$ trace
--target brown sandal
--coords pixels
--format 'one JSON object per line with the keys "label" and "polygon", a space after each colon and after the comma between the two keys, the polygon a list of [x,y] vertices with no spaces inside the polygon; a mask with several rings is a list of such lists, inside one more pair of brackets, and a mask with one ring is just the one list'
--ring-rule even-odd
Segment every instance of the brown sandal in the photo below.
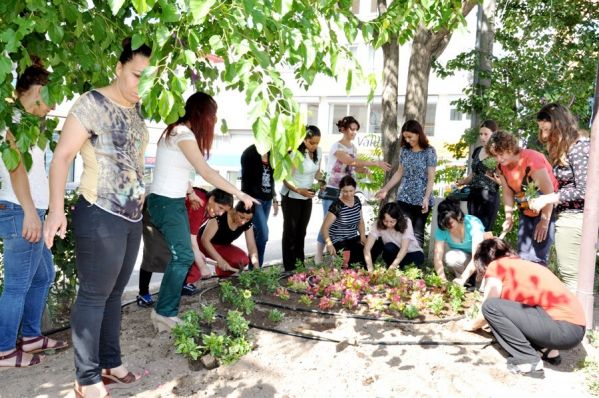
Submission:
{"label": "brown sandal", "polygon": [[[68,343],[60,340],[56,340],[56,344],[52,347],[48,346],[49,338],[45,336],[39,336],[29,340],[20,340],[19,345],[22,351],[28,353],[34,354],[36,353],[40,353],[48,351],[58,351],[63,349],[68,348]],[[25,346],[38,342],[43,340],[42,347],[31,350],[29,351],[22,348]]]}
{"label": "brown sandal", "polygon": [[132,387],[138,384],[142,376],[138,377],[130,371],[125,376],[120,378],[112,374],[110,369],[104,369],[102,375],[102,380],[106,386],[110,385],[111,388],[119,389],[128,388]]}
{"label": "brown sandal", "polygon": [[12,353],[2,356],[0,356],[0,360],[4,360],[9,359],[15,357],[15,365],[0,365],[0,367],[4,367],[11,368],[13,367],[18,368],[23,367],[27,367],[39,364],[41,361],[41,356],[34,354],[32,358],[28,364],[22,364],[23,351],[19,349],[15,349]]}

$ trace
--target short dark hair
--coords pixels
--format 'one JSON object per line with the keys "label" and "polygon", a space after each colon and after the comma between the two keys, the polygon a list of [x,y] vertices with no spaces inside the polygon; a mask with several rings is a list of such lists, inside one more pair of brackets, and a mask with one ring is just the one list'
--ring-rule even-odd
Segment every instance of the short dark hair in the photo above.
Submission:
{"label": "short dark hair", "polygon": [[424,149],[429,147],[428,139],[425,134],[422,125],[418,121],[414,120],[408,120],[402,125],[401,130],[401,147],[411,148],[410,144],[407,142],[403,136],[403,132],[408,132],[413,133],[418,135],[419,146]]}
{"label": "short dark hair", "polygon": [[342,129],[349,128],[351,124],[356,124],[359,130],[360,128],[360,123],[352,116],[346,116],[338,121],[337,121],[336,125],[338,128],[340,132],[341,130]]}
{"label": "short dark hair", "polygon": [[217,188],[207,193],[209,199],[211,196],[217,204],[224,205],[229,207],[233,207],[234,200],[232,195],[220,189]]}
{"label": "short dark hair", "polygon": [[339,189],[341,189],[347,186],[353,186],[355,189],[357,186],[357,184],[354,178],[348,175],[346,175],[340,180],[339,185]]}
{"label": "short dark hair", "polygon": [[244,202],[240,201],[238,201],[235,206],[235,210],[238,212],[240,212],[246,214],[252,214],[252,216],[255,212],[255,206],[254,202],[249,209],[246,209],[245,204]]}
{"label": "short dark hair", "polygon": [[453,219],[460,223],[464,221],[465,216],[462,210],[461,210],[459,202],[450,199],[446,199],[438,204],[437,211],[437,221],[439,229],[444,230],[448,229],[450,225],[450,220]]}
{"label": "short dark hair", "polygon": [[125,64],[132,60],[135,55],[138,54],[148,58],[151,56],[152,50],[149,46],[144,43],[133,51],[132,46],[132,41],[131,37],[128,37],[122,40],[122,51],[119,58],[119,62],[124,65]]}
{"label": "short dark hair", "polygon": [[479,245],[473,257],[477,272],[477,279],[482,279],[489,264],[494,261],[503,257],[516,256],[516,253],[505,240],[497,238],[491,238],[482,241]]}
{"label": "short dark hair", "polygon": [[499,130],[501,131],[494,132],[489,139],[485,147],[486,152],[491,156],[495,156],[499,154],[509,153],[514,154],[518,154],[521,149],[517,139],[513,134]]}
{"label": "short dark hair", "polygon": [[385,226],[383,222],[386,214],[397,221],[395,225],[394,229],[402,233],[406,230],[407,226],[407,222],[405,217],[402,212],[399,205],[395,202],[389,202],[382,206],[379,213],[377,221],[377,229],[385,229]]}

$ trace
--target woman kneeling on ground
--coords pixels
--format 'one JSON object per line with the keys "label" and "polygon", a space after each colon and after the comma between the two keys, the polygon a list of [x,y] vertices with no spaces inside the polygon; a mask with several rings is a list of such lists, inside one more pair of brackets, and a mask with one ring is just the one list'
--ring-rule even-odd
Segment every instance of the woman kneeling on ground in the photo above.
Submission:
{"label": "woman kneeling on ground", "polygon": [[460,208],[459,203],[452,200],[447,199],[438,204],[438,212],[437,219],[438,227],[435,232],[435,238],[433,264],[437,273],[441,278],[446,279],[444,268],[445,265],[458,277],[453,282],[463,285],[475,271],[475,267],[472,258],[472,254],[475,253],[479,244],[484,238],[484,227],[481,221],[477,217],[470,215],[465,215]]}
{"label": "woman kneeling on ground", "polygon": [[331,256],[335,256],[339,250],[347,250],[350,251],[349,264],[359,263],[364,264],[363,246],[366,242],[365,227],[362,211],[362,206],[359,198],[355,196],[356,188],[356,181],[350,176],[344,176],[339,183],[340,194],[340,198],[333,202],[329,208],[321,229],[321,233],[325,241],[327,251]]}
{"label": "woman kneeling on ground", "polygon": [[463,324],[466,331],[475,331],[488,323],[497,341],[509,353],[508,370],[517,373],[532,375],[543,372],[543,360],[554,365],[559,365],[561,358],[557,350],[573,348],[582,341],[585,333],[585,319],[581,304],[562,282],[547,267],[519,258],[506,242],[497,238],[482,241],[474,256],[477,271],[480,278],[484,278],[484,297],[481,310],[478,317]]}
{"label": "woman kneeling on ground", "polygon": [[[235,207],[224,214],[208,221],[200,231],[198,238],[200,249],[205,256],[212,259],[217,263],[215,271],[217,276],[229,276],[241,270],[247,265],[251,264],[257,269],[259,266],[257,247],[252,226],[252,220],[255,208],[253,205],[250,209],[246,209],[243,202],[238,202]],[[249,253],[247,254],[240,248],[232,244],[243,232],[245,234],[246,244]]]}
{"label": "woman kneeling on ground", "polygon": [[385,204],[381,209],[377,220],[373,223],[364,248],[364,258],[368,271],[373,271],[373,262],[382,254],[383,259],[387,266],[392,269],[396,269],[398,266],[403,267],[409,264],[422,265],[424,261],[424,254],[415,237],[410,219],[406,218],[403,214],[398,204],[394,202],[390,202]]}

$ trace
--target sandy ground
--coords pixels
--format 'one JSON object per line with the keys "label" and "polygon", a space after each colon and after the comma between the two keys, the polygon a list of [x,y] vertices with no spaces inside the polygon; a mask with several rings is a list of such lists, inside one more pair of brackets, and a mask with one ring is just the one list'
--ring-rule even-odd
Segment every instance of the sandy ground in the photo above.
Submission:
{"label": "sandy ground", "polygon": [[[234,365],[196,372],[189,370],[187,361],[175,352],[170,338],[166,333],[156,334],[149,319],[150,310],[131,305],[124,308],[121,339],[124,363],[132,370],[147,373],[141,383],[130,390],[112,390],[112,397],[244,397],[248,398],[287,397],[444,397],[588,397],[584,373],[575,367],[585,356],[599,358],[592,346],[585,344],[563,353],[563,363],[556,368],[547,364],[543,380],[510,374],[506,369],[504,353],[495,345],[417,345],[418,341],[450,341],[485,342],[490,336],[462,332],[458,323],[430,324],[414,326],[336,318],[321,321],[326,324],[321,333],[344,342],[339,343],[307,340],[253,329],[249,332],[256,344],[256,349]],[[0,397],[73,397],[74,366],[72,348],[62,352],[47,356],[43,364],[30,368],[0,370]],[[287,318],[277,327],[291,329],[302,326],[314,329],[309,316],[301,314]],[[411,343],[403,345],[352,344],[355,340]],[[200,299],[184,297],[183,308],[198,308]],[[53,337],[69,338],[69,331]]]}

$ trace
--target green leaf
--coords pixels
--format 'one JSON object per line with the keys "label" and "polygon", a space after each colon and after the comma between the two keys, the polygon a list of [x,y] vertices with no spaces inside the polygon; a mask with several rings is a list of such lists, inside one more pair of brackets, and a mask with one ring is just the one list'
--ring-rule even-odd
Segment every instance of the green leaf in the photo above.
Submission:
{"label": "green leaf", "polygon": [[1,58],[0,56],[0,81],[4,81],[5,76],[11,72],[12,67],[12,63],[10,58],[2,56]]}
{"label": "green leaf", "polygon": [[48,32],[48,34],[50,38],[54,43],[59,44],[64,36],[64,32],[62,28],[57,24],[50,24]]}
{"label": "green leaf", "polygon": [[220,130],[222,134],[227,134],[229,131],[228,125],[227,124],[226,119],[221,119],[221,123]]}
{"label": "green leaf", "polygon": [[221,37],[218,35],[214,35],[209,38],[209,43],[212,50],[216,52],[218,50],[224,48]]}
{"label": "green leaf", "polygon": [[164,90],[160,95],[159,102],[159,112],[162,118],[164,119],[168,118],[174,103],[174,97],[172,93],[168,90]]}
{"label": "green leaf", "polygon": [[160,0],[159,2],[161,6],[162,10],[161,18],[160,18],[162,22],[178,22],[180,18],[177,8],[172,4],[171,4],[166,0]]}
{"label": "green leaf", "polygon": [[194,65],[196,63],[197,57],[195,53],[193,51],[189,50],[185,50],[184,53],[185,58],[185,62],[190,66]]}
{"label": "green leaf", "polygon": [[193,24],[201,24],[209,13],[210,9],[214,4],[217,0],[190,0],[189,4],[191,13],[192,13],[193,19]]}
{"label": "green leaf", "polygon": [[125,0],[109,0],[109,2],[113,15],[116,15],[122,6]]}
{"label": "green leaf", "polygon": [[157,43],[160,47],[164,46],[167,41],[168,41],[170,37],[170,32],[169,30],[166,26],[162,25],[160,26],[159,26],[156,32],[156,37]]}
{"label": "green leaf", "polygon": [[346,83],[346,87],[345,88],[347,93],[349,94],[351,90],[352,86],[352,83],[353,73],[352,69],[349,69],[348,71]]}
{"label": "green leaf", "polygon": [[154,84],[156,77],[156,73],[158,68],[155,66],[148,66],[143,72],[139,83],[138,88],[140,98],[145,98],[152,88]]}
{"label": "green leaf", "polygon": [[9,170],[14,170],[18,165],[20,160],[19,153],[14,149],[9,147],[5,147],[2,152],[2,159],[5,165],[8,169]]}
{"label": "green leaf", "polygon": [[132,3],[137,13],[137,14],[141,15],[145,14],[148,10],[148,5],[146,1],[147,0],[131,0]]}
{"label": "green leaf", "polygon": [[132,50],[135,50],[142,46],[145,42],[145,38],[142,34],[138,33],[134,33],[136,34],[133,34],[131,44]]}

